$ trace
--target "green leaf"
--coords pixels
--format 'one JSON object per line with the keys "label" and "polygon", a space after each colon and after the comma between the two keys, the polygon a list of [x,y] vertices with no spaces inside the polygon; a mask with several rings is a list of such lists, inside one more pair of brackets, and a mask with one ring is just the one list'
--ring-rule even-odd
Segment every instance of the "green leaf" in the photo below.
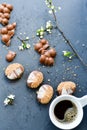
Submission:
{"label": "green leaf", "polygon": [[67,58],[72,59],[73,55],[72,52],[68,51],[63,51],[63,56],[65,57],[69,57]]}
{"label": "green leaf", "polygon": [[22,45],[24,49],[28,48],[26,46],[26,42],[23,42]]}

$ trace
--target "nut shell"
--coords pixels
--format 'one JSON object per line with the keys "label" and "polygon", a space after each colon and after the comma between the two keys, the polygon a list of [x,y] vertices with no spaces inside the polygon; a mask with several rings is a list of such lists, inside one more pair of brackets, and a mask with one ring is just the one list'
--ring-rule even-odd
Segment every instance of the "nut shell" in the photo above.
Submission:
{"label": "nut shell", "polygon": [[36,88],[42,83],[43,79],[43,73],[39,71],[35,70],[36,71],[32,71],[29,75],[27,81],[27,86],[31,88]]}

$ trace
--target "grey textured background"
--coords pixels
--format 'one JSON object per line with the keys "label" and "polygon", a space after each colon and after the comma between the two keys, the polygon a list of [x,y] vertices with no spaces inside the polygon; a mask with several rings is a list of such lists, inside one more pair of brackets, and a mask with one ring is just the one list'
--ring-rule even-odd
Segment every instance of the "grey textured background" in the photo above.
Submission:
{"label": "grey textured background", "polygon": [[[50,20],[54,23],[55,23],[52,16],[48,14],[48,10],[45,4],[44,0],[5,0],[7,1],[0,0],[0,3],[6,2],[11,4],[15,7],[11,14],[10,23],[15,22],[17,22],[17,26],[16,30],[15,35],[12,39],[10,47],[3,47],[3,45],[0,40],[0,130],[58,130],[51,122],[49,118],[48,112],[50,103],[47,105],[42,105],[37,102],[36,97],[36,93],[37,89],[33,90],[27,88],[26,84],[26,80],[30,72],[34,70],[40,70],[43,72],[44,76],[44,82],[42,83],[47,83],[53,86],[54,90],[54,96],[52,100],[56,97],[56,89],[58,84],[62,81],[70,80],[75,82],[77,84],[77,88],[75,93],[73,94],[78,97],[82,97],[83,95],[87,94],[87,68],[84,67],[78,59],[79,58],[75,58],[70,62],[62,56],[62,51],[66,50],[70,50],[71,51],[70,47],[66,44],[61,36],[59,36],[59,32],[57,30],[53,30],[51,35],[45,35],[45,37],[49,42],[52,47],[54,47],[54,45],[57,52],[57,55],[55,59],[55,65],[52,67],[45,67],[39,63],[39,55],[34,51],[33,46],[38,40],[38,37],[34,37],[36,38],[30,40],[29,43],[32,47],[28,50],[20,51],[18,50],[18,46],[22,44],[18,41],[17,36],[19,36],[23,38],[27,36],[31,37],[36,35],[36,31],[41,25],[45,25],[46,21]],[[87,61],[87,0],[53,0],[56,6],[61,6],[62,9],[57,13],[58,22],[60,27],[68,38],[69,38],[73,45],[77,50],[79,54],[83,58],[86,63]],[[7,55],[8,50],[12,50],[16,52],[18,54],[12,63],[16,62],[20,63],[25,67],[25,71],[21,79],[20,79],[16,81],[9,81],[4,75],[4,70],[9,64],[5,59],[6,53]],[[15,95],[16,96],[15,101],[13,106],[9,106],[5,107],[3,103],[4,100],[10,93]],[[84,117],[82,122],[81,123],[75,130],[86,130],[87,128],[87,107],[85,107],[84,110]],[[50,79],[50,82],[47,80]],[[2,28],[1,24],[0,28]],[[22,33],[22,35],[19,34]]]}

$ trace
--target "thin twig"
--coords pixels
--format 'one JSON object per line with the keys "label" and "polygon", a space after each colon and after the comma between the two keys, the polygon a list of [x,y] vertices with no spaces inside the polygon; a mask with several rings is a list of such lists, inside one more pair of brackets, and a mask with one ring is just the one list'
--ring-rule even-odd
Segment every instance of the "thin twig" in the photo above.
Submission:
{"label": "thin twig", "polygon": [[17,36],[17,37],[21,42],[28,41],[30,40],[28,39],[22,39]]}
{"label": "thin twig", "polygon": [[24,40],[23,40],[17,36],[18,39],[22,42],[24,42]]}
{"label": "thin twig", "polygon": [[[52,11],[56,25],[56,27],[60,33],[67,43],[71,48],[76,55],[83,65],[87,67],[87,65],[80,56],[77,52],[75,48],[74,48],[72,44],[69,40],[65,35],[61,29],[59,28],[58,23],[58,22],[54,9],[52,9]],[[53,5],[51,4],[53,3],[49,2],[50,5]]]}

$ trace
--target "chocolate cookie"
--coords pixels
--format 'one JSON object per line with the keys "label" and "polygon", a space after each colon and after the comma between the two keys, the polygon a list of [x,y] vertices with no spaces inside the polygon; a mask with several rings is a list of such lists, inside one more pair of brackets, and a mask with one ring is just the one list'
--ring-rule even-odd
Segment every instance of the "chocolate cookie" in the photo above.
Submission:
{"label": "chocolate cookie", "polygon": [[35,70],[36,71],[32,71],[29,75],[27,81],[27,86],[31,88],[36,88],[42,83],[43,79],[43,73],[39,71]]}
{"label": "chocolate cookie", "polygon": [[45,84],[40,87],[38,92],[37,93],[37,98],[40,103],[45,104],[50,103],[48,102],[52,99],[53,93],[53,89],[50,85],[46,84]]}
{"label": "chocolate cookie", "polygon": [[5,75],[6,75],[8,79],[13,80],[20,78],[21,78],[22,75],[24,71],[24,67],[20,64],[18,63],[15,63],[8,65],[5,71]]}
{"label": "chocolate cookie", "polygon": [[70,81],[64,81],[66,82],[62,82],[58,85],[57,90],[59,94],[59,95],[64,94],[73,94],[76,88],[76,84],[74,82]]}

